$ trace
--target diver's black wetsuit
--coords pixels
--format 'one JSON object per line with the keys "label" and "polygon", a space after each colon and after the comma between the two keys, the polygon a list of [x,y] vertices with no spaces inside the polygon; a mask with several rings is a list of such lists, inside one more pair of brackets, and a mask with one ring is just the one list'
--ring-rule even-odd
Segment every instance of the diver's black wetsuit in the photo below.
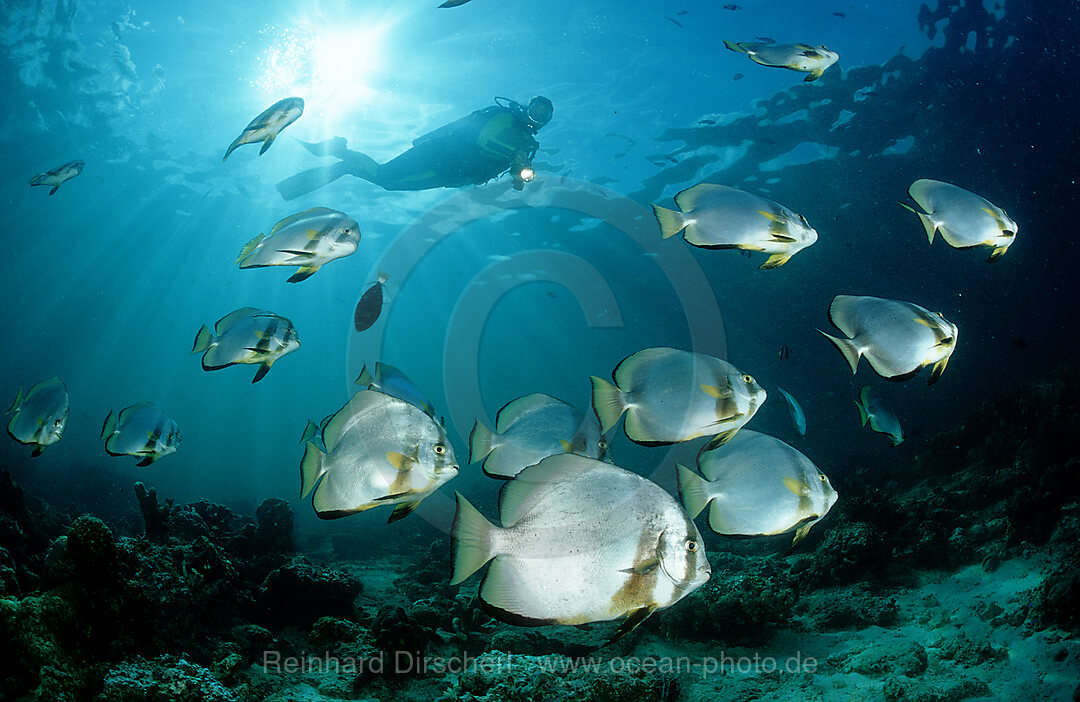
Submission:
{"label": "diver's black wetsuit", "polygon": [[[518,103],[507,101],[477,111],[416,139],[410,149],[384,164],[379,164],[365,154],[347,149],[344,139],[339,137],[320,144],[304,144],[313,154],[338,156],[341,162],[299,173],[277,184],[278,190],[286,200],[295,199],[329,183],[346,174],[351,174],[389,190],[416,190],[482,184],[513,168],[528,165],[540,146],[533,137],[538,127],[528,122],[525,111]],[[515,187],[521,189],[520,180],[515,177]]]}
{"label": "diver's black wetsuit", "polygon": [[487,182],[506,171],[516,163],[530,162],[539,147],[529,128],[514,110],[496,105],[478,111],[415,140],[412,148],[384,164],[378,165],[373,174],[353,173],[388,190],[419,190],[440,187],[456,187]]}

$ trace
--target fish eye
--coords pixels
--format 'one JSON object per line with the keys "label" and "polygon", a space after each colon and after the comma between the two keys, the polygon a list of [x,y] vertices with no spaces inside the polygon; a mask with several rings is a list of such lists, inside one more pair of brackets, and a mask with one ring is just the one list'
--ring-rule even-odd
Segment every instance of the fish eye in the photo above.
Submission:
{"label": "fish eye", "polygon": [[436,444],[433,448],[434,452],[438,455],[444,455],[446,452],[446,447],[441,444]]}
{"label": "fish eye", "polygon": [[826,477],[823,473],[819,473],[819,475],[821,482],[826,482]]}
{"label": "fish eye", "polygon": [[601,450],[605,450],[609,447],[606,441],[602,439],[600,439],[597,443],[598,449],[599,447]]}
{"label": "fish eye", "polygon": [[687,552],[693,553],[698,550],[698,544],[695,540],[689,539],[685,541],[684,546]]}
{"label": "fish eye", "polygon": [[749,374],[745,374],[742,376],[742,380],[747,384],[752,384],[755,382],[753,377]]}

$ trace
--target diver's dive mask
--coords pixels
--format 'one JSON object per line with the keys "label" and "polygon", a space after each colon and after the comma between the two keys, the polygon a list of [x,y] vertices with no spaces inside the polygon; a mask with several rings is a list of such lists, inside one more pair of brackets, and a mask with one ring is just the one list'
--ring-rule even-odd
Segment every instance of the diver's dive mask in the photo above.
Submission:
{"label": "diver's dive mask", "polygon": [[535,96],[530,102],[526,111],[527,120],[534,130],[538,130],[547,124],[551,119],[553,115],[553,104],[548,98],[541,96]]}
{"label": "diver's dive mask", "polygon": [[515,101],[505,97],[496,97],[495,102],[499,105],[513,110],[526,125],[534,132],[546,125],[551,119],[553,115],[553,104],[547,97],[537,96],[530,100],[529,105],[526,107]]}

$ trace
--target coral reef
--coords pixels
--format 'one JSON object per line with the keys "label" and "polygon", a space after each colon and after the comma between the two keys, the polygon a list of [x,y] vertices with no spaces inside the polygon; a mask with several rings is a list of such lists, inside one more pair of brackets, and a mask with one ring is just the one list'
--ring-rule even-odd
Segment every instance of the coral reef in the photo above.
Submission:
{"label": "coral reef", "polygon": [[759,645],[766,642],[775,628],[790,623],[799,595],[797,583],[789,573],[785,563],[771,558],[744,558],[730,554],[718,553],[708,555],[714,572],[709,582],[687,597],[682,606],[656,613],[657,625],[668,639],[682,638],[738,645]]}
{"label": "coral reef", "polygon": [[353,602],[362,590],[362,584],[346,573],[337,569],[316,567],[306,556],[296,556],[267,575],[260,587],[255,599],[260,619],[275,625],[309,625],[321,617],[346,617],[354,615]]}
{"label": "coral reef", "polygon": [[139,659],[118,664],[110,668],[104,677],[102,692],[95,698],[95,702],[239,702],[237,695],[219,682],[209,670],[179,657],[167,655],[151,660]]}
{"label": "coral reef", "polygon": [[573,659],[557,655],[539,657],[506,654],[493,650],[472,660],[463,672],[450,678],[450,685],[437,701],[450,702],[455,700],[479,702],[532,702],[536,700],[561,700],[581,702],[615,702],[621,700],[634,700],[638,702],[669,702],[680,698],[680,684],[677,678],[659,670],[629,670],[601,663],[581,667]]}

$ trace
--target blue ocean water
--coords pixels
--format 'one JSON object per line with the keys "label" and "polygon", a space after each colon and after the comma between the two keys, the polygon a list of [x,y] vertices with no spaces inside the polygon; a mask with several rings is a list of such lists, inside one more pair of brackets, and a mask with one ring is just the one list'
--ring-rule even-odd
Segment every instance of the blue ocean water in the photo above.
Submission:
{"label": "blue ocean water", "polygon": [[[64,439],[35,459],[15,441],[0,442],[0,458],[25,488],[73,511],[131,503],[131,482],[141,480],[178,503],[207,499],[249,514],[268,497],[291,502],[301,542],[316,550],[334,534],[382,535],[385,551],[404,531],[445,532],[453,515],[454,488],[491,512],[498,486],[467,463],[469,429],[513,398],[540,391],[589,409],[591,375],[606,377],[622,358],[647,346],[675,346],[724,357],[763,383],[771,397],[750,426],[796,444],[840,485],[857,474],[874,482],[904,475],[933,438],[1000,393],[1046,383],[1052,368],[1072,366],[1075,256],[1075,78],[1067,69],[1078,7],[1011,0],[961,3],[772,1],[649,3],[475,1],[441,10],[434,0],[393,2],[141,3],[56,1],[3,4],[0,136],[7,166],[0,187],[7,217],[2,285],[5,351],[0,394],[58,375],[71,393],[71,413]],[[298,492],[301,430],[346,403],[361,367],[381,359],[406,371],[445,418],[462,473],[407,521],[386,526],[382,509],[330,523],[319,521]],[[506,96],[524,103],[535,94],[551,98],[555,118],[538,133],[537,179],[517,193],[506,178],[478,187],[392,193],[350,175],[290,203],[273,186],[281,179],[324,162],[300,145],[337,136],[382,162],[407,149],[415,138]],[[958,348],[940,382],[887,383],[863,365],[856,376],[817,330],[832,331],[826,309],[835,294],[865,294],[911,301],[944,315],[960,327]],[[678,237],[662,241],[649,206],[703,181],[755,191],[803,214],[820,233],[820,241],[777,270],[757,270],[763,256],[691,248]],[[312,206],[333,207],[357,219],[363,232],[358,252],[293,285],[285,268],[238,270],[234,261],[243,244],[285,216]],[[999,263],[927,238],[915,217],[898,205],[917,177],[955,182],[1002,206],[1020,225],[1016,243]],[[190,350],[196,331],[242,305],[268,309],[294,320],[302,345],[254,385],[250,365],[205,373]],[[183,448],[146,469],[106,455],[98,435],[106,413],[145,400],[161,406],[183,430]],[[723,44],[766,37],[829,46],[840,62],[811,84],[800,73],[756,65]],[[306,112],[264,153],[244,145],[222,163],[223,151],[253,117],[281,97],[303,96]],[[674,462],[691,463],[699,444],[658,449],[635,446],[618,430],[612,438],[615,461],[673,490]],[[895,449],[860,426],[852,401],[868,383],[899,416],[909,440]],[[352,307],[382,271],[389,275],[382,319],[367,333],[352,330]],[[53,195],[27,184],[31,176],[77,158],[87,167]],[[797,437],[777,385],[793,393],[807,411],[808,435]]]}

